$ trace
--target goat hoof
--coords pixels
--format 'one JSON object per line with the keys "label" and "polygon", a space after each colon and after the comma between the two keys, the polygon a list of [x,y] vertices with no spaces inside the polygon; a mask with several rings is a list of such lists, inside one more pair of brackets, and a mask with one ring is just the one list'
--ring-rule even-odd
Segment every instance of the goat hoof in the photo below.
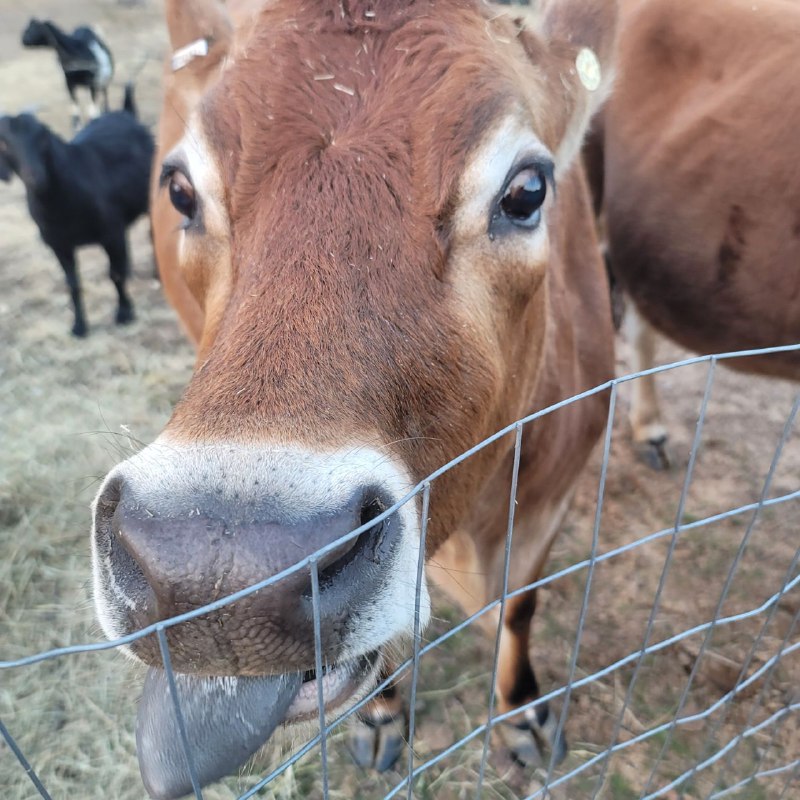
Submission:
{"label": "goat hoof", "polygon": [[78,338],[85,338],[88,334],[88,327],[85,322],[81,321],[77,321],[73,326],[71,330],[72,335]]}
{"label": "goat hoof", "polygon": [[563,730],[557,736],[558,718],[550,712],[549,707],[545,704],[536,712],[530,710],[526,712],[524,721],[517,723],[502,723],[497,727],[500,735],[515,761],[524,767],[536,768],[547,767],[552,757],[555,765],[559,765],[566,758],[568,746]]}
{"label": "goat hoof", "polygon": [[355,763],[362,768],[372,768],[381,773],[393,767],[405,747],[408,733],[405,715],[401,713],[397,717],[380,719],[375,721],[362,717],[358,717],[348,739],[348,749]]}
{"label": "goat hoof", "polygon": [[117,325],[124,325],[132,323],[135,319],[135,313],[132,307],[119,307],[117,311],[115,320]]}

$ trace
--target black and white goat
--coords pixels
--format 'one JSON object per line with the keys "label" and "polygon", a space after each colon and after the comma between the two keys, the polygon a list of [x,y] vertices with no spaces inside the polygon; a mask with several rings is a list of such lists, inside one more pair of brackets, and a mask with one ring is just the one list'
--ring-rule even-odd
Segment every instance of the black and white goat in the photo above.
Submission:
{"label": "black and white goat", "polygon": [[150,132],[134,117],[132,89],[127,87],[124,111],[107,113],[92,121],[69,142],[63,140],[30,114],[0,117],[0,179],[9,182],[15,173],[25,185],[29,210],[45,243],[52,249],[64,270],[74,309],[73,335],[81,337],[88,332],[76,266],[75,249],[81,245],[98,244],[104,248],[109,258],[109,274],[119,296],[116,323],[124,324],[134,320],[133,306],[126,290],[126,281],[130,271],[126,228],[148,209],[149,178],[154,147]]}
{"label": "black and white goat", "polygon": [[50,21],[42,21],[32,18],[22,35],[22,44],[27,47],[49,47],[55,50],[65,77],[67,87],[72,103],[71,111],[73,128],[76,131],[80,124],[80,110],[76,95],[76,87],[83,86],[89,90],[91,97],[89,112],[90,119],[98,116],[97,97],[102,93],[104,113],[108,111],[108,99],[107,90],[114,73],[113,57],[108,47],[89,27],[83,26],[77,27],[71,34],[67,34]]}

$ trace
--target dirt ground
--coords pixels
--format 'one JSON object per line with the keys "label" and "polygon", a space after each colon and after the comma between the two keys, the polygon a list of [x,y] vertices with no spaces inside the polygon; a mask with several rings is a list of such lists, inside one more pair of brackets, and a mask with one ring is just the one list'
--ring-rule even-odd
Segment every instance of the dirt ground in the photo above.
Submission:
{"label": "dirt ground", "polygon": [[[191,373],[192,354],[155,282],[146,221],[131,232],[134,272],[131,287],[139,321],[126,329],[113,326],[114,295],[101,252],[90,248],[79,255],[91,336],[83,342],[70,337],[71,313],[60,270],[28,216],[20,183],[0,187],[0,660],[101,638],[89,600],[89,503],[104,472],[158,433]],[[132,733],[140,674],[116,652],[70,656],[0,673],[0,717],[21,746],[54,798],[143,798]],[[147,124],[156,124],[161,63],[166,43],[157,0],[125,5],[112,0],[0,0],[0,112],[31,108],[63,135],[68,129],[67,97],[54,55],[22,50],[17,35],[33,13],[69,25],[98,23],[117,59],[112,105],[121,103],[122,83],[135,74],[139,107]],[[798,387],[719,369],[683,521],[692,522],[756,501]],[[656,474],[631,449],[626,415],[629,386],[620,390],[600,532],[601,554],[673,524],[708,368],[694,366],[665,374],[659,382],[672,435],[672,470]],[[637,798],[655,767],[654,791],[721,748],[743,730],[800,701],[800,660],[796,651],[708,719],[682,726],[673,737],[660,733],[617,754],[604,771],[598,798]],[[575,673],[579,679],[597,672],[640,648],[670,539],[665,537],[597,565]],[[423,659],[418,698],[417,763],[433,756],[485,720],[491,658],[491,645],[468,629]],[[660,641],[712,619],[734,556],[752,516],[746,513],[680,534],[650,641]],[[775,611],[715,629],[681,714],[702,712],[731,690],[760,631],[748,675],[800,638],[793,624],[800,610],[800,589],[784,596]],[[765,509],[750,537],[722,608],[723,616],[756,609],[782,586],[800,540],[800,500]],[[698,633],[645,658],[618,739],[624,742],[673,718],[704,638]],[[695,775],[667,797],[703,798],[756,772],[787,764],[800,756],[800,718],[795,710],[748,738],[719,763]],[[545,692],[566,681],[587,572],[585,568],[555,581],[541,591],[534,631],[535,666]],[[572,692],[567,732],[572,751],[558,774],[578,766],[609,746],[633,669],[629,665]],[[589,555],[601,460],[596,452],[551,558],[550,573],[578,563]],[[473,798],[483,742],[481,736],[416,780],[415,798]],[[380,798],[402,778],[404,767],[380,777],[357,771],[339,740],[330,744],[330,797]],[[522,798],[540,787],[544,772],[521,769],[493,749],[483,791],[484,798]],[[313,752],[258,795],[273,798],[320,798],[319,755]],[[800,422],[796,424],[774,476],[770,497],[800,490]],[[252,784],[293,745],[287,741],[280,753],[275,747],[246,772],[203,793],[209,800],[230,800]],[[20,800],[39,796],[7,747],[0,743],[0,796]],[[572,800],[594,797],[600,766],[582,772],[550,796]],[[780,798],[789,773],[749,784],[732,797]],[[461,616],[441,603],[427,638],[442,633]],[[664,341],[658,359],[666,364],[686,355]],[[619,372],[626,372],[626,342],[619,340]],[[797,783],[783,797],[800,796]]]}

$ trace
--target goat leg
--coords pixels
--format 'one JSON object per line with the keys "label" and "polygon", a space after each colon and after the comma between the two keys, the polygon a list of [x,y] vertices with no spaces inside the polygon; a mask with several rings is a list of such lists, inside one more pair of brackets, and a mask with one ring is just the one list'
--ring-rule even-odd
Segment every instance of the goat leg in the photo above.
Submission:
{"label": "goat leg", "polygon": [[130,269],[127,243],[123,235],[121,240],[111,242],[105,246],[109,259],[109,276],[117,290],[119,301],[115,320],[117,324],[128,324],[135,319],[133,304],[127,292],[126,284]]}
{"label": "goat leg", "polygon": [[89,115],[90,119],[96,119],[100,115],[100,111],[97,104],[97,97],[98,91],[94,84],[89,87],[90,93],[90,98]]}
{"label": "goat leg", "polygon": [[67,87],[71,100],[70,112],[72,129],[74,133],[80,129],[81,121],[80,112],[80,108],[75,91],[76,84],[71,80],[69,76],[66,76]]}
{"label": "goat leg", "polygon": [[67,285],[70,292],[74,310],[74,324],[72,328],[72,334],[77,337],[86,337],[88,330],[83,307],[81,288],[76,266],[74,251],[55,252],[64,271]]}

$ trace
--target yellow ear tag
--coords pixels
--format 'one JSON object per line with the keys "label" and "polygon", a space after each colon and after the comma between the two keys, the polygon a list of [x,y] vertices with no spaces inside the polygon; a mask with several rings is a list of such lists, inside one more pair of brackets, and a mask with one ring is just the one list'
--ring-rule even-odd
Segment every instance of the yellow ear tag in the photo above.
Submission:
{"label": "yellow ear tag", "polygon": [[582,48],[579,52],[576,58],[576,66],[578,74],[582,84],[588,91],[593,92],[599,88],[602,76],[600,63],[595,53],[590,48]]}

